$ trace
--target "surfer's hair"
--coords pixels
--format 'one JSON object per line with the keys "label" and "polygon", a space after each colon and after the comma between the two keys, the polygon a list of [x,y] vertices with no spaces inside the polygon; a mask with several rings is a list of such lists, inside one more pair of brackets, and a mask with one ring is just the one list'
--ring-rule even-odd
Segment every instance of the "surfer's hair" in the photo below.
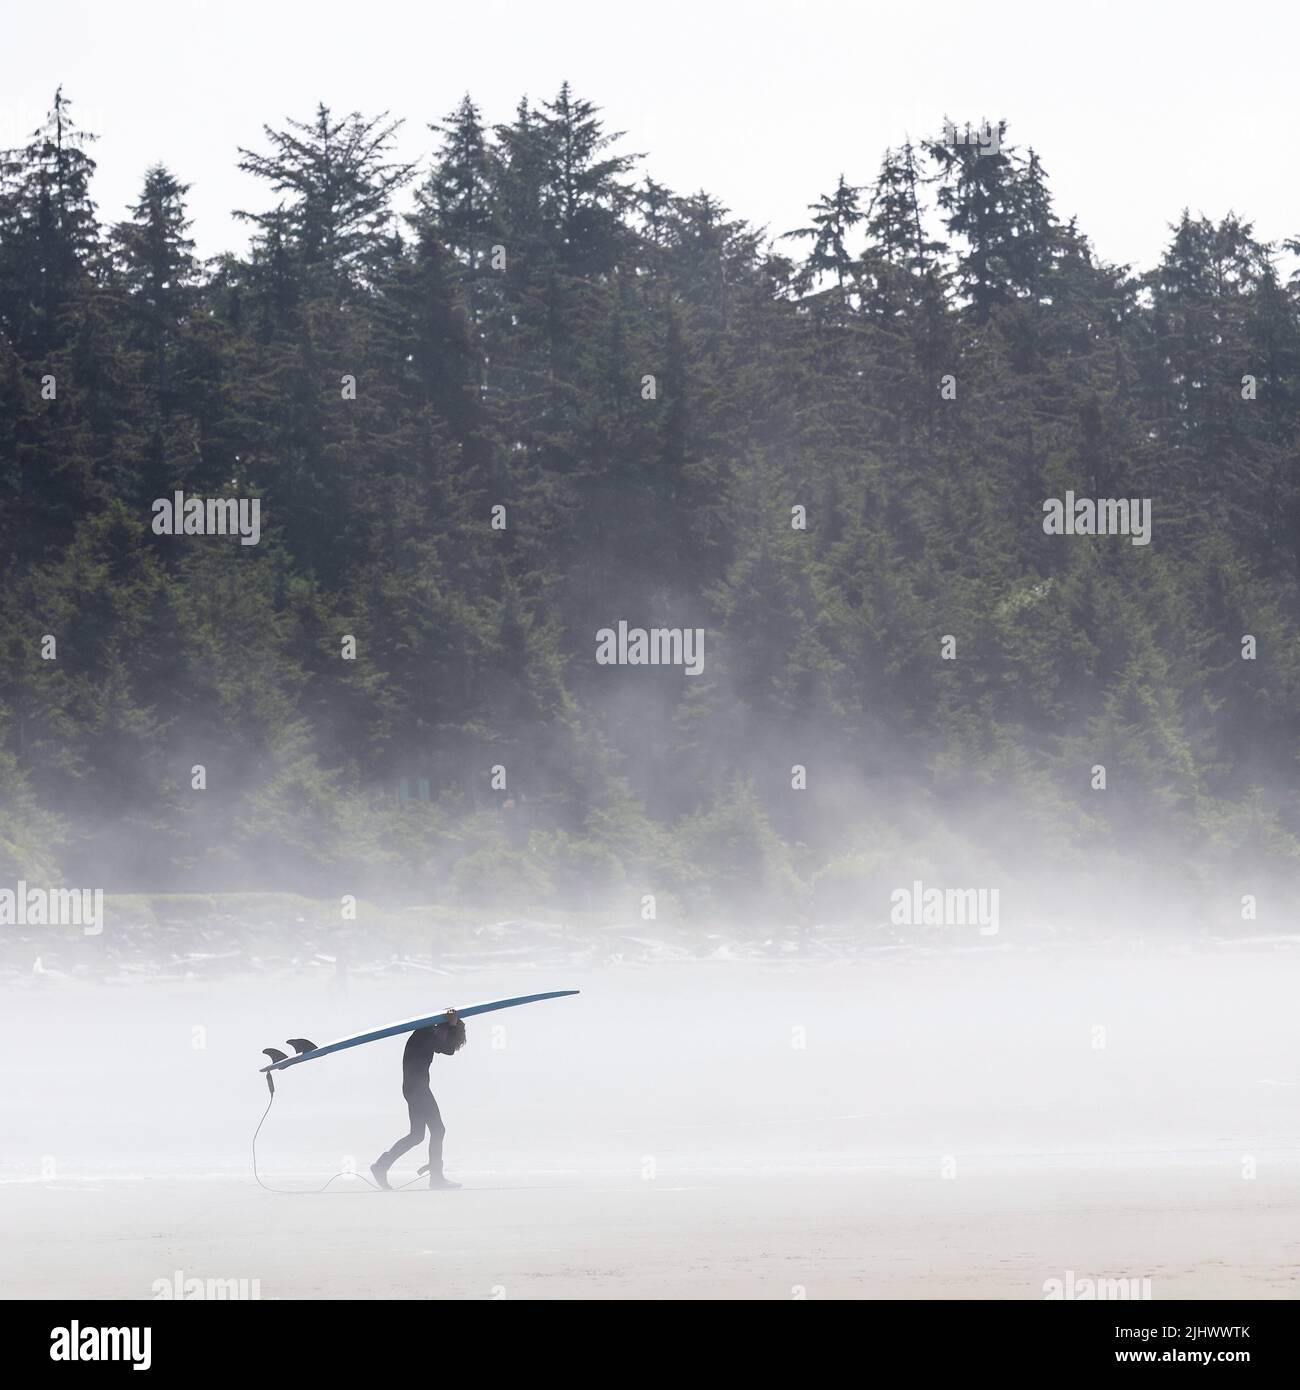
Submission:
{"label": "surfer's hair", "polygon": [[454,1019],[443,1021],[436,1025],[443,1040],[450,1042],[453,1046],[454,1050],[458,1050],[466,1044],[466,1030],[464,1022],[458,1018]]}

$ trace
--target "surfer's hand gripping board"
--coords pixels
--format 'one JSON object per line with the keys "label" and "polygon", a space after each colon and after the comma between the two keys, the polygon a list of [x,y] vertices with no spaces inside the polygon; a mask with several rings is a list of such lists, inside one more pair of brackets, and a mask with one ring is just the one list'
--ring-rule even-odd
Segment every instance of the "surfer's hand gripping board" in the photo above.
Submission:
{"label": "surfer's hand gripping board", "polygon": [[303,1038],[288,1039],[288,1045],[295,1047],[296,1055],[290,1057],[276,1049],[268,1048],[263,1051],[273,1060],[259,1069],[263,1073],[274,1072],[342,1050],[384,1038],[410,1032],[440,1023],[453,1022],[474,1016],[543,1000],[576,995],[579,990],[563,990],[513,997],[445,1010],[437,1014],[397,1022],[369,1031],[352,1035],[318,1047]]}

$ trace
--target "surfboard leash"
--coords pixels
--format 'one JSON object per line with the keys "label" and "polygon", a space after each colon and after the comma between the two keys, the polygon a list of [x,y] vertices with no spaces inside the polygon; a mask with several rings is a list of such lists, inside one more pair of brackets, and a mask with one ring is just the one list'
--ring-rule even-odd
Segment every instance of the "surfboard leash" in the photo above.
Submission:
{"label": "surfboard leash", "polygon": [[[322,1187],[314,1189],[284,1189],[271,1187],[262,1180],[257,1165],[256,1145],[257,1139],[273,1105],[276,1093],[272,1076],[269,1071],[265,1073],[270,1097],[252,1137],[252,1163],[255,1180],[264,1190],[279,1195],[317,1195],[325,1190],[335,1181],[342,1177],[351,1177],[360,1179],[373,1191],[377,1193],[383,1190],[369,1178],[360,1173],[341,1171],[329,1179]],[[420,1181],[418,1176],[390,1190],[399,1191]],[[427,1167],[420,1170],[421,1174],[427,1171]]]}

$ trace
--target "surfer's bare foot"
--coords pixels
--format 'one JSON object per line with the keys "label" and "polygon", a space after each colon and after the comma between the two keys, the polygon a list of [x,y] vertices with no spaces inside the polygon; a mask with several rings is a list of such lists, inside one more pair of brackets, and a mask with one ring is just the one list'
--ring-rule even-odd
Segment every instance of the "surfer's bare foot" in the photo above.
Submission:
{"label": "surfer's bare foot", "polygon": [[388,1181],[387,1172],[387,1168],[377,1163],[372,1165],[370,1170],[379,1188],[383,1190],[392,1190]]}
{"label": "surfer's bare foot", "polygon": [[442,1176],[431,1177],[429,1185],[430,1190],[443,1190],[460,1189],[462,1185],[459,1183]]}

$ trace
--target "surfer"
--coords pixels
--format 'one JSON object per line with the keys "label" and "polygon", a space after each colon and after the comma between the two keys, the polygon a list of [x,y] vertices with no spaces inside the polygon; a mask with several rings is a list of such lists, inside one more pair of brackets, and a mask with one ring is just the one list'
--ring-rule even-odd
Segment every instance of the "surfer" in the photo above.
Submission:
{"label": "surfer", "polygon": [[407,1103],[411,1129],[372,1165],[371,1171],[380,1188],[390,1190],[387,1173],[397,1159],[422,1141],[427,1127],[429,1138],[429,1185],[431,1189],[453,1189],[461,1186],[443,1175],[443,1144],[445,1129],[438,1106],[429,1086],[429,1071],[434,1054],[452,1056],[466,1043],[466,1027],[453,1010],[449,1010],[445,1020],[412,1032],[405,1046],[403,1057],[403,1095]]}

